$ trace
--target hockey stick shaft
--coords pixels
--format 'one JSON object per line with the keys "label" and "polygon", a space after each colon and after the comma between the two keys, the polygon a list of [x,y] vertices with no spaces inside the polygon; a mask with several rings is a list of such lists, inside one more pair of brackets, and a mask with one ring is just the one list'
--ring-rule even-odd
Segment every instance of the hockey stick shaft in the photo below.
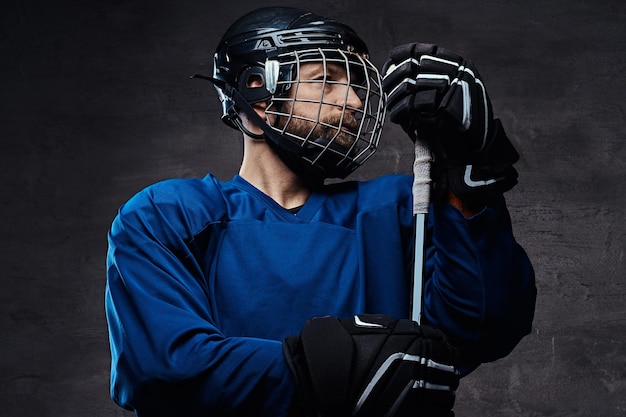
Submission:
{"label": "hockey stick shaft", "polygon": [[410,313],[411,319],[419,324],[421,323],[422,310],[424,274],[425,262],[425,242],[427,217],[430,200],[430,190],[431,184],[430,169],[432,158],[429,148],[426,143],[418,138],[415,144],[415,158],[413,168],[414,177],[412,190],[413,194],[413,212],[415,219],[415,243],[414,272],[412,286],[411,312]]}

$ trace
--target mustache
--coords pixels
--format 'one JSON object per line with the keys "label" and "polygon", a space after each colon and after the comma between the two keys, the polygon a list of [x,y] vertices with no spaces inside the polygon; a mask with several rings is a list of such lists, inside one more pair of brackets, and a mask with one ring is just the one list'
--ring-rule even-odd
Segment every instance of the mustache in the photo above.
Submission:
{"label": "mustache", "polygon": [[360,126],[360,121],[353,114],[349,113],[344,113],[343,115],[333,116],[323,121],[324,125],[328,128],[340,129],[343,128],[353,133],[357,132]]}

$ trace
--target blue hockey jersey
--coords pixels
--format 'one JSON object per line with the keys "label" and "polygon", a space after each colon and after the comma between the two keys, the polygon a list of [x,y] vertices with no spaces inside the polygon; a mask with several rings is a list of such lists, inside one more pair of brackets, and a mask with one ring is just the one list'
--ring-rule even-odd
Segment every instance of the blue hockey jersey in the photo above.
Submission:
{"label": "blue hockey jersey", "polygon": [[[112,355],[111,397],[123,407],[136,410],[139,416],[176,415],[285,416],[296,389],[282,353],[282,338],[299,332],[305,321],[315,316],[328,315],[347,317],[357,313],[378,313],[404,318],[409,314],[409,287],[412,274],[413,232],[411,177],[395,175],[364,182],[348,182],[326,186],[313,194],[295,216],[240,177],[222,183],[210,175],[202,179],[168,180],[144,189],[121,208],[110,229],[107,271],[106,307]],[[531,328],[535,300],[534,274],[527,256],[514,239],[503,197],[469,220],[451,205],[434,205],[429,216],[426,258],[427,279],[424,292],[424,318],[431,325],[443,329],[463,352],[465,373],[482,363],[505,356]]]}

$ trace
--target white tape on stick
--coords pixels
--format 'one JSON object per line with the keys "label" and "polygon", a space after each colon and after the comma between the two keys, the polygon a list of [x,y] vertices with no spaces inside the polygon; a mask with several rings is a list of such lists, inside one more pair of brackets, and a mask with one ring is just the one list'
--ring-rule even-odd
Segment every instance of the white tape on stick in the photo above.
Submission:
{"label": "white tape on stick", "polygon": [[412,190],[413,194],[413,212],[415,216],[415,248],[413,284],[411,306],[411,319],[421,324],[422,306],[422,298],[424,267],[424,247],[427,215],[430,201],[431,178],[430,173],[432,158],[430,150],[426,143],[417,139],[415,145],[415,158],[413,168],[414,178]]}
{"label": "white tape on stick", "polygon": [[431,183],[430,170],[432,159],[430,150],[426,143],[417,139],[415,145],[415,158],[413,166],[413,170],[414,178],[412,191],[413,193],[413,214],[427,214],[430,201],[430,193]]}

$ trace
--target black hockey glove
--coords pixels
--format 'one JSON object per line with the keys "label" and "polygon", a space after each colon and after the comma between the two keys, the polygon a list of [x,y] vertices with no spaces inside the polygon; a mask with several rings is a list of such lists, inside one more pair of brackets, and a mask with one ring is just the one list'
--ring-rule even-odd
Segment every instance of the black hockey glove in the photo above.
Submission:
{"label": "black hockey glove", "polygon": [[455,368],[457,353],[442,332],[405,319],[400,320],[381,315],[360,315],[344,321],[330,316],[312,319],[306,323],[299,335],[288,336],[283,343],[285,356],[297,383],[298,401],[301,415],[318,417],[337,416],[377,417],[390,416],[400,417],[417,415],[426,417],[455,416],[452,410],[455,399],[455,391],[459,384],[459,375]]}
{"label": "black hockey glove", "polygon": [[481,78],[473,63],[445,49],[432,44],[412,43],[394,48],[383,68],[384,79],[383,86],[388,96],[388,109],[391,121],[400,125],[415,142],[417,136],[429,144],[434,153],[433,179],[437,190],[451,189],[459,198],[470,203],[482,204],[494,195],[511,189],[517,182],[517,172],[513,165],[520,157],[506,135],[499,119],[494,119],[491,103]]}

